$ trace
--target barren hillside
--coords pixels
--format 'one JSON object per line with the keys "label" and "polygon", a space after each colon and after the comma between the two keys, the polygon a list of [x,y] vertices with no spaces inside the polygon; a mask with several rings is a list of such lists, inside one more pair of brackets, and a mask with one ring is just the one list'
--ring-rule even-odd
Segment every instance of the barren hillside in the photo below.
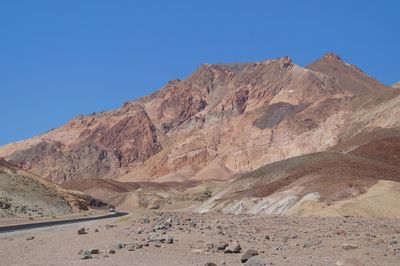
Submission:
{"label": "barren hillside", "polygon": [[80,210],[88,210],[91,198],[78,192],[68,191],[52,183],[26,171],[20,169],[0,158],[0,217],[27,217],[60,215]]}

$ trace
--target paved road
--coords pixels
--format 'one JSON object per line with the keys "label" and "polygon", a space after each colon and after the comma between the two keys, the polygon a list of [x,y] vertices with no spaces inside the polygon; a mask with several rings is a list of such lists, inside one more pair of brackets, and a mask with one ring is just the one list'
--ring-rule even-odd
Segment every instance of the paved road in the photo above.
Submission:
{"label": "paved road", "polygon": [[59,225],[71,224],[76,223],[90,221],[106,219],[118,217],[128,215],[128,212],[114,212],[116,213],[112,213],[105,215],[102,216],[88,217],[79,218],[63,220],[50,221],[33,223],[23,224],[12,225],[4,226],[0,226],[0,234],[3,233],[7,233],[30,229],[49,227]]}

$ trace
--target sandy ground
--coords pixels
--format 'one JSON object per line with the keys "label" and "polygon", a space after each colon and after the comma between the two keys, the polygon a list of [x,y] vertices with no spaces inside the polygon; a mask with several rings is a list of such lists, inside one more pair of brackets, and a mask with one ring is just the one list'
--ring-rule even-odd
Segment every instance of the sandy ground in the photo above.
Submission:
{"label": "sandy ground", "polygon": [[[220,265],[242,265],[241,258],[247,249],[254,248],[259,254],[256,258],[267,265],[400,265],[400,221],[387,219],[334,218],[233,215],[211,214],[135,213],[129,216],[100,221],[36,230],[0,235],[0,251],[1,265],[205,265],[210,262]],[[228,254],[215,249],[222,241],[232,245],[236,240],[243,250],[236,254]],[[91,259],[82,260],[82,251],[99,248],[100,254],[93,254]],[[359,264],[337,264],[337,262],[347,258],[359,262]],[[78,235],[77,230],[84,226],[88,234]],[[170,244],[163,241],[170,236],[174,242]],[[126,247],[119,248],[117,244],[127,244]],[[348,250],[344,249],[344,244],[350,244],[355,246],[347,246]],[[116,254],[109,254],[109,250],[114,250]]]}

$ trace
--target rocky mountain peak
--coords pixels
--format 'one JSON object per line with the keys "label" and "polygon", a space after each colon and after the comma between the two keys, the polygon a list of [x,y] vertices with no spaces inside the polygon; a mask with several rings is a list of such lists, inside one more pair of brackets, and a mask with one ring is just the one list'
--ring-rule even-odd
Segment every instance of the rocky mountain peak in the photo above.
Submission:
{"label": "rocky mountain peak", "polygon": [[[343,88],[352,94],[358,95],[358,96],[362,95],[368,98],[366,101],[372,101],[374,97],[371,97],[371,95],[376,94],[384,94],[387,92],[381,92],[387,90],[387,87],[374,78],[366,74],[359,68],[353,64],[349,64],[345,62],[337,55],[333,53],[327,53],[321,58],[306,66],[306,68],[314,71],[322,73],[326,75],[334,78],[340,82]],[[382,97],[379,95],[375,95],[375,97]]]}
{"label": "rocky mountain peak", "polygon": [[287,69],[293,66],[293,64],[292,60],[289,56],[285,56],[277,59],[277,63],[279,64],[281,68],[286,69]]}
{"label": "rocky mountain peak", "polygon": [[333,52],[329,52],[325,54],[322,58],[323,59],[334,60],[342,62],[344,62],[340,56]]}

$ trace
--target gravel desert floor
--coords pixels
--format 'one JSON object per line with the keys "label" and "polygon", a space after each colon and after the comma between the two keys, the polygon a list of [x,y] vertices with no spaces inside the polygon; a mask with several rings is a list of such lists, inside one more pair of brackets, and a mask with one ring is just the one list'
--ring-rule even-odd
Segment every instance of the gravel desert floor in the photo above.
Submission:
{"label": "gravel desert floor", "polygon": [[165,213],[134,213],[129,216],[101,221],[7,234],[0,235],[0,249],[1,265],[214,265],[364,265],[400,265],[400,224],[399,220],[379,219],[365,219],[349,217],[298,217],[246,215]]}

